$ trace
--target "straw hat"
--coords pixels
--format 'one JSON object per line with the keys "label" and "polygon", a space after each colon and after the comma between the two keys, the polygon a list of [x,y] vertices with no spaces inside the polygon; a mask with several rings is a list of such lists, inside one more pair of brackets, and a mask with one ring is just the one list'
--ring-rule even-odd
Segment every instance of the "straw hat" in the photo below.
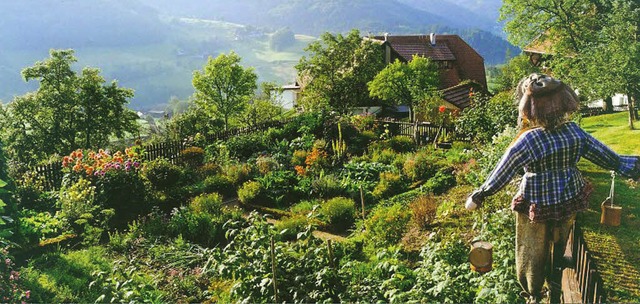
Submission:
{"label": "straw hat", "polygon": [[576,111],[579,105],[579,100],[577,95],[570,87],[559,80],[544,74],[534,73],[520,80],[516,91],[516,95],[519,100],[519,120],[521,125],[529,123],[529,127],[534,127],[539,126],[552,129],[566,121],[569,114]]}

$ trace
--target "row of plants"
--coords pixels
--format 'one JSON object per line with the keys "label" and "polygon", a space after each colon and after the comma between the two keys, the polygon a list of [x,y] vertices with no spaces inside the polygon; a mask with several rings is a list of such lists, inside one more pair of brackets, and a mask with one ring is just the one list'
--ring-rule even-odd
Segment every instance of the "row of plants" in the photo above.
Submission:
{"label": "row of plants", "polygon": [[[483,277],[471,272],[466,262],[467,242],[480,233],[493,233],[506,240],[504,250],[509,244],[509,214],[504,212],[487,213],[488,221],[503,223],[468,231],[473,222],[486,220],[464,213],[459,203],[485,171],[474,159],[485,156],[473,151],[468,144],[457,143],[449,150],[418,147],[409,137],[392,137],[369,116],[341,117],[317,113],[298,116],[282,128],[233,138],[201,147],[192,147],[175,163],[162,159],[146,162],[140,161],[143,151],[135,147],[122,152],[78,150],[63,158],[65,169],[64,187],[58,191],[44,191],[38,176],[26,174],[16,180],[15,197],[19,218],[14,240],[21,244],[23,283],[33,301],[50,302],[159,301],[163,302],[248,301],[355,301],[362,298],[374,301],[515,301],[515,287],[498,282],[513,275],[509,261]],[[318,229],[344,235],[347,241],[333,244],[331,251],[328,244],[312,235]],[[278,217],[274,225],[257,213],[246,216],[252,209]],[[274,241],[276,288],[274,292],[270,240]],[[223,202],[237,196],[244,210],[228,207]],[[90,261],[76,258],[82,254],[93,256]],[[501,210],[496,204],[488,210]]]}

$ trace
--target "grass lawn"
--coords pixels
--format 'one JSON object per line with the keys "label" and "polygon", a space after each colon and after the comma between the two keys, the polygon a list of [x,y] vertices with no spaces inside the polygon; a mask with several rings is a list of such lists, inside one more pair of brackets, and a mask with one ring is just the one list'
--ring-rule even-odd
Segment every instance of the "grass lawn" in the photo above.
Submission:
{"label": "grass lawn", "polygon": [[[609,227],[600,225],[601,203],[609,194],[611,179],[609,172],[583,160],[579,166],[585,177],[594,183],[595,189],[590,200],[590,209],[578,216],[578,224],[582,227],[588,248],[592,255],[602,276],[608,295],[607,302],[640,302],[640,192],[638,186],[634,187],[622,177],[616,177],[614,204],[618,205],[623,207],[621,225],[617,227]],[[620,154],[627,155],[640,155],[640,130],[628,130],[628,112],[584,118],[582,122],[582,127],[598,139]],[[636,127],[640,127],[640,123],[636,123]]]}

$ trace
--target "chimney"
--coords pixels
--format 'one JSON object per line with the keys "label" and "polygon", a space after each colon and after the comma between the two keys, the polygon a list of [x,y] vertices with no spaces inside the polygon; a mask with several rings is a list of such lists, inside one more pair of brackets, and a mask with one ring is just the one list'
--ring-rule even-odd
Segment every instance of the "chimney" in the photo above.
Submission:
{"label": "chimney", "polygon": [[388,37],[389,33],[384,33],[384,41],[387,41],[388,39]]}
{"label": "chimney", "polygon": [[434,33],[430,33],[430,42],[431,46],[435,46],[436,44],[436,34]]}

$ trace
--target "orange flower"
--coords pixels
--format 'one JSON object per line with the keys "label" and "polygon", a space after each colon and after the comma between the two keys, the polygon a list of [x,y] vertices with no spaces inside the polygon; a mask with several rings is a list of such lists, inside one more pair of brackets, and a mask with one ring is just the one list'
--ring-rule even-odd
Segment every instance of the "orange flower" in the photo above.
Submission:
{"label": "orange flower", "polygon": [[306,168],[299,165],[296,165],[294,168],[297,174],[301,176],[302,176],[306,175],[307,171]]}
{"label": "orange flower", "polygon": [[444,113],[446,111],[446,107],[443,105],[439,107],[439,111],[440,113]]}

